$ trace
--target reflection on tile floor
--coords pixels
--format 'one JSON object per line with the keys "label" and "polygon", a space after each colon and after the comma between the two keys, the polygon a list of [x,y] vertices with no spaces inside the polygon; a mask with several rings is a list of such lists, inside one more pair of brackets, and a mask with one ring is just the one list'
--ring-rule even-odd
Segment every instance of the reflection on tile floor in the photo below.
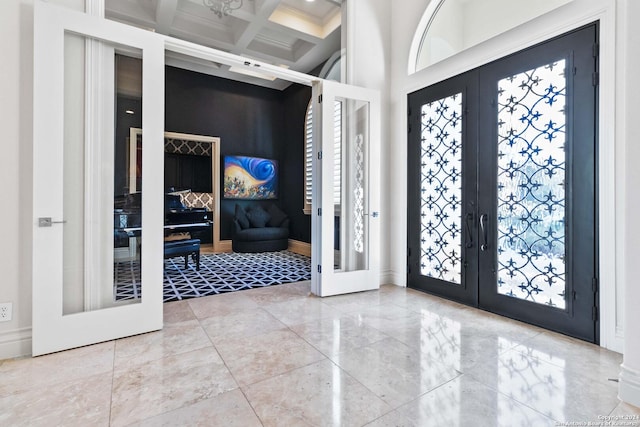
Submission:
{"label": "reflection on tile floor", "polygon": [[178,426],[193,425],[226,426],[553,426],[563,422],[600,422],[605,416],[640,415],[640,409],[618,401],[616,379],[622,356],[590,344],[404,288],[384,285],[380,290],[321,299],[309,294],[309,281],[164,304],[165,330],[41,357],[0,361],[0,426],[105,426],[109,425]]}

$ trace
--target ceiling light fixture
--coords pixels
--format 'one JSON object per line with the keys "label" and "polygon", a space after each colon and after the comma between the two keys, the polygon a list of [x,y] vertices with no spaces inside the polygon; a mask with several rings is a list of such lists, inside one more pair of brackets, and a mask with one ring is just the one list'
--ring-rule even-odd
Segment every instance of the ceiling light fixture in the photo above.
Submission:
{"label": "ceiling light fixture", "polygon": [[240,9],[243,5],[243,0],[203,0],[203,4],[207,7],[213,12],[220,18],[230,15],[234,10]]}

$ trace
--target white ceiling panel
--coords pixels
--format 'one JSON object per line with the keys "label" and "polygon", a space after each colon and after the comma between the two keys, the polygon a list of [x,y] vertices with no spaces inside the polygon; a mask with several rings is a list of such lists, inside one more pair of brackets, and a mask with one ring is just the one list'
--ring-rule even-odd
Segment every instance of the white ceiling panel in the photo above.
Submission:
{"label": "white ceiling panel", "polygon": [[[320,65],[330,56],[340,49],[340,0],[243,0],[242,8],[220,18],[204,4],[203,0],[105,0],[105,14],[107,18],[206,46],[280,66],[286,66],[296,71],[306,73]],[[232,71],[225,66],[190,60],[186,57],[170,57],[167,64],[209,74],[279,89],[287,88],[289,82],[265,79]]]}

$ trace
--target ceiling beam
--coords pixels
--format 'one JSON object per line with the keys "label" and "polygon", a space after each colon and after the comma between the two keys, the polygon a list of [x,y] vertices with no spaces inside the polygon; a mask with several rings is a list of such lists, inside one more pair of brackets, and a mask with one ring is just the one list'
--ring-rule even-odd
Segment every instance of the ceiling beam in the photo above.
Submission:
{"label": "ceiling beam", "polygon": [[[331,55],[340,45],[340,31],[333,31],[324,38],[307,34],[303,30],[290,28],[269,20],[275,11],[279,10],[284,0],[245,0],[245,7],[234,11],[231,16],[219,19],[204,5],[203,0],[98,0],[106,3],[106,14],[110,18],[163,34],[171,39],[178,38],[203,46],[211,46],[224,51],[213,54],[205,49],[205,53],[174,41],[168,44],[178,45],[176,52],[168,47],[167,64],[173,66],[275,89],[282,90],[293,82],[309,85],[309,77],[295,71],[308,72],[317,66],[318,62]],[[256,72],[277,78],[273,81],[261,79],[236,72],[238,68],[250,73]],[[245,56],[240,60],[228,58],[228,53]],[[341,2],[337,0],[321,0],[332,4]],[[188,55],[199,52],[195,59]],[[235,71],[228,71],[232,65]]]}
{"label": "ceiling beam", "polygon": [[255,16],[237,39],[234,48],[230,53],[239,54],[247,50],[248,45],[253,41],[256,36],[265,26],[270,16],[278,6],[281,0],[263,0],[259,6],[259,10],[257,10]]}
{"label": "ceiling beam", "polygon": [[165,49],[183,55],[196,57],[206,61],[210,61],[230,67],[235,66],[258,72],[291,82],[303,84],[311,86],[313,80],[317,78],[292,70],[287,69],[274,65],[246,58],[230,53],[221,51],[171,37],[165,36]]}
{"label": "ceiling beam", "polygon": [[177,10],[178,0],[158,0],[156,12],[156,20],[155,31],[160,34],[169,35],[171,31],[171,29],[175,16]]}

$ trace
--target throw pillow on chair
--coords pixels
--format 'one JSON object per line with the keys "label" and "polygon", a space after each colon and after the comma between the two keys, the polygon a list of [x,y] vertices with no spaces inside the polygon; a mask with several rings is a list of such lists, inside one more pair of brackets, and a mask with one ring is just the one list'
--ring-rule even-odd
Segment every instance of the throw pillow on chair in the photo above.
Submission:
{"label": "throw pillow on chair", "polygon": [[247,216],[252,227],[257,228],[262,228],[266,226],[271,217],[268,212],[267,212],[259,206],[258,206],[247,212]]}
{"label": "throw pillow on chair", "polygon": [[268,223],[267,221],[267,226],[272,227],[278,227],[282,226],[284,221],[288,218],[286,214],[276,205],[272,204],[267,211],[270,216]]}
{"label": "throw pillow on chair", "polygon": [[240,225],[242,229],[246,229],[250,227],[249,219],[248,219],[246,211],[240,205],[236,204],[235,207],[235,218],[238,222]]}

